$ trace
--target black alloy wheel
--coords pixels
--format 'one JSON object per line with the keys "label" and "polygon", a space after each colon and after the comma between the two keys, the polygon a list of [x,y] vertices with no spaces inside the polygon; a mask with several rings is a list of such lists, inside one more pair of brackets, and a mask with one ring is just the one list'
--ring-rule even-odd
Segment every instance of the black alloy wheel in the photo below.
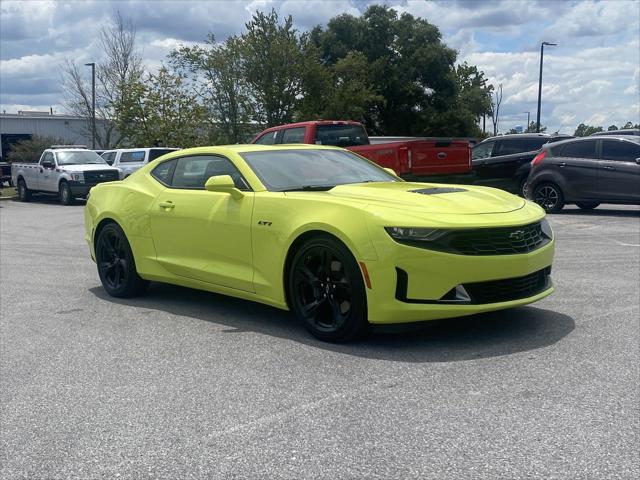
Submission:
{"label": "black alloy wheel", "polygon": [[70,205],[73,201],[72,193],[68,184],[66,181],[61,181],[59,188],[59,195],[60,203],[64,205]]}
{"label": "black alloy wheel", "polygon": [[366,307],[366,294],[362,275],[359,267],[348,248],[336,239],[327,235],[313,238],[305,243],[296,253],[291,263],[288,278],[288,296],[290,307],[313,335],[324,341],[343,342],[363,336],[369,329]]}
{"label": "black alloy wheel", "polygon": [[30,201],[31,197],[31,192],[27,187],[25,181],[21,177],[18,181],[18,194],[19,200],[23,202],[27,202]]}
{"label": "black alloy wheel", "polygon": [[132,252],[123,230],[117,224],[111,223],[100,230],[96,243],[96,260],[99,276],[103,286],[109,295],[116,297],[131,297],[142,293],[150,283],[141,278],[137,273]]}
{"label": "black alloy wheel", "polygon": [[585,210],[592,210],[596,208],[601,204],[597,202],[576,202],[576,204],[580,209]]}
{"label": "black alloy wheel", "polygon": [[537,186],[536,187],[533,193],[533,200],[539,205],[548,213],[557,213],[561,211],[564,206],[564,200],[563,195],[560,189],[556,184],[550,183],[544,183]]}

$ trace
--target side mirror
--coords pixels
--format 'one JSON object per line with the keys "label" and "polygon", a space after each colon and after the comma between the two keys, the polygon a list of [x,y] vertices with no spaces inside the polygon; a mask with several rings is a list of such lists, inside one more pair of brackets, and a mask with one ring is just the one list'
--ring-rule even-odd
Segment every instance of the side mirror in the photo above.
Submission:
{"label": "side mirror", "polygon": [[392,175],[397,177],[398,176],[396,172],[392,169],[387,167],[384,167],[384,170],[389,173],[392,174]]}
{"label": "side mirror", "polygon": [[205,184],[205,188],[207,191],[216,192],[229,193],[235,199],[239,199],[244,197],[245,195],[243,192],[236,188],[233,180],[230,175],[220,175],[216,176],[213,176],[208,179]]}
{"label": "side mirror", "polygon": [[51,162],[43,162],[42,165],[43,168],[50,169],[52,169],[56,166]]}

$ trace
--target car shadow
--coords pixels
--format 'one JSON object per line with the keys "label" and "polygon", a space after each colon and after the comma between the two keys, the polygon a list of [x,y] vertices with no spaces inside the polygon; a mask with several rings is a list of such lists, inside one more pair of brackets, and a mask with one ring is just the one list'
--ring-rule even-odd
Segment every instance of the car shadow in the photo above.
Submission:
{"label": "car shadow", "polygon": [[310,335],[291,313],[257,303],[211,293],[164,284],[152,283],[146,295],[135,299],[118,299],[108,296],[101,285],[88,290],[101,300],[133,307],[160,311],[226,326],[224,332],[230,334],[250,332],[282,338],[325,350],[366,358],[416,363],[427,362],[450,362],[502,356],[546,347],[559,341],[570,333],[576,326],[572,317],[553,311],[534,307],[523,307],[453,319],[432,321],[398,326],[376,326],[372,335],[362,340],[346,344],[333,344],[319,341]]}
{"label": "car shadow", "polygon": [[608,207],[598,207],[592,210],[583,210],[577,207],[574,208],[566,207],[560,212],[554,215],[573,216],[590,216],[629,217],[640,217],[640,208],[636,208],[618,209],[614,206]]}
{"label": "car shadow", "polygon": [[[74,202],[69,205],[62,205],[57,195],[42,195],[34,194],[31,198],[28,203],[39,204],[55,205],[63,207],[84,206],[87,200],[79,198],[74,200]],[[21,202],[18,198],[14,198],[10,201],[20,203],[24,203],[26,202]]]}

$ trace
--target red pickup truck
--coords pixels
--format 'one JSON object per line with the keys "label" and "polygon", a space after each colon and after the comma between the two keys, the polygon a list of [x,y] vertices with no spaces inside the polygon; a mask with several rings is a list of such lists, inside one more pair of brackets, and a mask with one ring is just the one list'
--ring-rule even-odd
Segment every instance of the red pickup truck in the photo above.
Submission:
{"label": "red pickup truck", "polygon": [[362,124],[352,121],[339,121],[317,120],[283,125],[266,129],[255,137],[251,143],[262,144],[289,144],[300,143],[337,146],[346,148],[384,167],[392,168],[398,175],[409,179],[421,176],[466,173],[471,171],[470,143],[465,140],[441,138],[426,138],[371,144]]}

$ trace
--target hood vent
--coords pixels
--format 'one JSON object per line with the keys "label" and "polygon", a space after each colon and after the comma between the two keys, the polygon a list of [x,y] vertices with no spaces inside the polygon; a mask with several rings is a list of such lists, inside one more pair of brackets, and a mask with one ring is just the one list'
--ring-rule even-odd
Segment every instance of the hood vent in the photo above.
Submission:
{"label": "hood vent", "polygon": [[412,190],[409,190],[409,192],[417,193],[427,195],[440,194],[458,192],[463,192],[468,191],[463,188],[449,187],[435,187],[433,188],[428,188]]}

